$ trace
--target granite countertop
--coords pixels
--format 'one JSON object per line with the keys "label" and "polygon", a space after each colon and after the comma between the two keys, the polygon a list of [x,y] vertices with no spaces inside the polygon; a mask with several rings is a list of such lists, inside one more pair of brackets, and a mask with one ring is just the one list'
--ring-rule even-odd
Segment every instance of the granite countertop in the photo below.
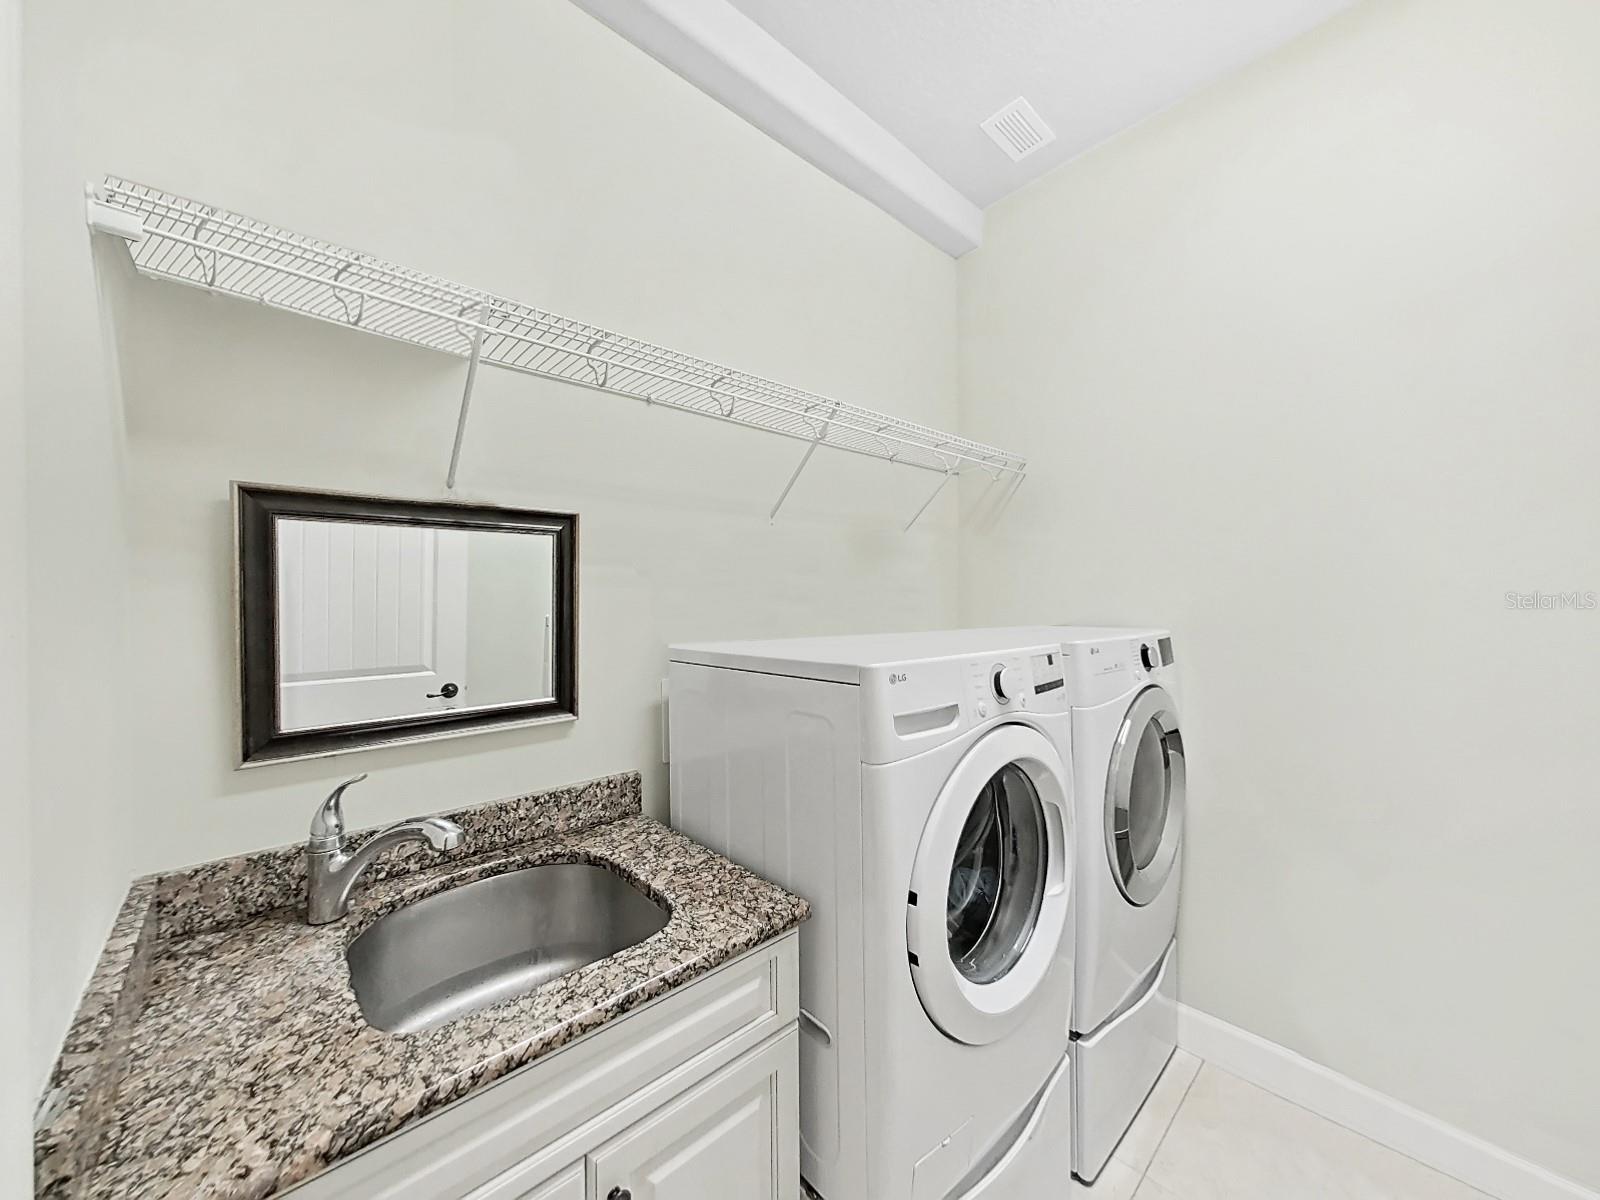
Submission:
{"label": "granite countertop", "polygon": [[[295,898],[303,893],[304,863],[298,847],[288,847],[135,882],[69,1035],[53,1083],[62,1091],[59,1109],[35,1136],[36,1195],[54,1200],[268,1196],[308,1178],[341,1158],[798,925],[810,914],[806,903],[639,813],[639,776],[627,775],[451,814],[468,832],[465,849],[443,860],[423,852],[396,852],[358,885],[348,918],[319,928],[306,925]],[[613,870],[671,908],[666,928],[635,946],[546,983],[527,994],[423,1032],[398,1036],[367,1026],[352,992],[344,956],[347,944],[381,915],[430,894],[527,865],[583,861]]]}

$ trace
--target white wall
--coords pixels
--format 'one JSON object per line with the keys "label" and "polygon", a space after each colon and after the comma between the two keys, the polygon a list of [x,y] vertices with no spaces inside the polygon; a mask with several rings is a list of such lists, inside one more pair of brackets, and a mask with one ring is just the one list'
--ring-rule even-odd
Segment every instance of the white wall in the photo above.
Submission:
{"label": "white wall", "polygon": [[987,245],[962,262],[964,432],[1034,450],[1031,476],[996,522],[974,521],[963,537],[963,618],[972,622],[1162,622],[1176,629],[1184,673],[1193,801],[1183,926],[1185,1000],[1593,1187],[1600,1184],[1600,1033],[1593,934],[1600,898],[1594,756],[1600,713],[1600,612],[1508,611],[1506,591],[1600,589],[1600,336],[1599,6],[1580,0],[1395,0],[1368,4],[1299,44],[1057,172],[989,211]]}
{"label": "white wall", "polygon": [[[53,189],[51,217],[66,231],[80,228],[73,188],[108,169],[811,388],[940,425],[956,419],[956,267],[946,256],[754,130],[563,0],[278,5],[272,15],[197,2],[130,6],[103,0],[55,0],[30,12],[29,54],[67,93],[60,107],[38,112],[35,194]],[[461,496],[581,513],[581,719],[575,724],[235,773],[229,479],[439,497],[464,373],[459,361],[137,277],[125,269],[108,278],[129,433],[133,738],[117,778],[133,870],[156,869],[303,837],[312,806],[332,783],[363,770],[374,777],[348,797],[352,821],[370,822],[628,769],[646,771],[648,805],[665,812],[656,696],[669,640],[950,623],[956,611],[954,500],[947,496],[909,537],[899,530],[934,481],[923,473],[819,453],[774,527],[765,515],[803,447],[616,398],[490,370],[480,373],[461,477]],[[63,250],[58,267],[87,289],[79,262]]]}
{"label": "white wall", "polygon": [[28,1133],[36,1080],[20,1064],[27,1062],[29,864],[26,712],[27,676],[26,545],[21,295],[20,0],[0,0],[0,815],[5,835],[0,836],[0,960],[8,964],[0,979],[0,1119],[0,1194],[23,1195],[32,1172]]}
{"label": "white wall", "polygon": [[84,110],[72,84],[95,63],[53,64],[39,53],[38,28],[53,6],[24,5],[22,72],[23,227],[27,280],[22,332],[26,349],[26,464],[29,778],[32,933],[28,1075],[34,1084],[42,1082],[125,890],[129,861],[121,834],[131,788],[117,722],[124,665],[123,595],[125,590],[121,417],[93,282],[95,261],[82,220],[82,182],[66,164],[76,152]]}

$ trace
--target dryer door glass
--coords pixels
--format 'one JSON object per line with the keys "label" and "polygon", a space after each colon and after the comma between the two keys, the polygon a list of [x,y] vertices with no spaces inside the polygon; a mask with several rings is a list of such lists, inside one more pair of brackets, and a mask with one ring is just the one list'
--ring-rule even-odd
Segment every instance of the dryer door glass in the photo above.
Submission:
{"label": "dryer door glass", "polygon": [[977,796],[958,839],[947,892],[947,927],[950,958],[964,977],[980,985],[994,982],[1008,973],[1025,952],[1037,924],[1044,897],[1049,849],[1042,802],[1027,773],[1011,762],[991,776]]}
{"label": "dryer door glass", "polygon": [[1159,851],[1170,809],[1172,779],[1164,736],[1154,719],[1147,720],[1139,733],[1129,791],[1129,822],[1130,848],[1134,866],[1140,870],[1147,869]]}
{"label": "dryer door glass", "polygon": [[1130,707],[1114,746],[1107,784],[1106,807],[1107,845],[1112,871],[1125,897],[1137,906],[1149,903],[1160,891],[1176,865],[1182,829],[1185,794],[1185,770],[1183,744],[1175,704],[1163,689],[1154,685],[1141,692]]}

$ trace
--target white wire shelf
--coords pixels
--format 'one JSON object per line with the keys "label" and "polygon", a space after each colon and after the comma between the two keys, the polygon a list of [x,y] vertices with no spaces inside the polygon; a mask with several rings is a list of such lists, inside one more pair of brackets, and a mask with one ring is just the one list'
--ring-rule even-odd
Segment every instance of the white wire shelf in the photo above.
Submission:
{"label": "white wire shelf", "polygon": [[126,238],[135,268],[147,276],[184,283],[468,359],[468,380],[448,482],[454,486],[473,379],[478,365],[487,364],[591,388],[800,440],[810,445],[773,510],[774,515],[818,445],[938,473],[945,478],[976,470],[1016,484],[1026,471],[1026,459],[980,443],[835,400],[404,267],[144,185],[109,176],[89,193],[90,226]]}

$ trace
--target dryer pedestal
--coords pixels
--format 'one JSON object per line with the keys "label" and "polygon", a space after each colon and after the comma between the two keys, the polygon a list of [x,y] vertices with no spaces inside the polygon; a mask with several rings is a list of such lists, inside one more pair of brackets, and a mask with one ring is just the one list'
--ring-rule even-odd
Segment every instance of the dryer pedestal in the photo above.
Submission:
{"label": "dryer pedestal", "polygon": [[1072,1055],[1074,1125],[1073,1172],[1091,1184],[1098,1176],[1145,1101],[1177,1047],[1177,947],[1175,938],[1142,994],[1134,1002],[1095,1031],[1073,1042]]}

